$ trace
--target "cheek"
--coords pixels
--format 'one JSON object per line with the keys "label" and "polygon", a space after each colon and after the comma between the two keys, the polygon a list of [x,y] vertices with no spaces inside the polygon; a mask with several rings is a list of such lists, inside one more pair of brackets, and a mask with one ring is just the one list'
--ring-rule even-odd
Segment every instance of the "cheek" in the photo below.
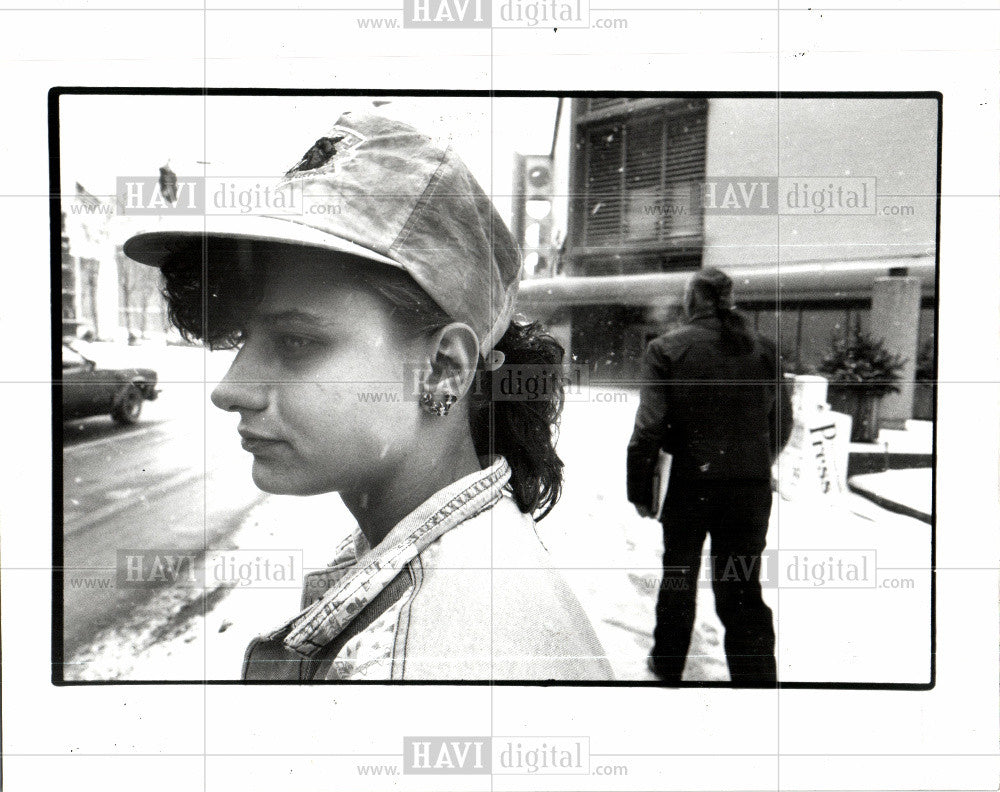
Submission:
{"label": "cheek", "polygon": [[388,403],[368,405],[359,415],[357,423],[359,434],[363,432],[373,461],[389,464],[397,461],[408,454],[419,450],[414,448],[415,436],[415,412],[413,403],[404,402],[392,404]]}
{"label": "cheek", "polygon": [[307,393],[297,400],[297,429],[301,436],[308,437],[307,444],[313,453],[337,456],[340,467],[344,462],[368,465],[395,459],[412,447],[419,416],[419,405],[402,392],[397,383],[373,381],[363,382],[318,384],[306,388]]}

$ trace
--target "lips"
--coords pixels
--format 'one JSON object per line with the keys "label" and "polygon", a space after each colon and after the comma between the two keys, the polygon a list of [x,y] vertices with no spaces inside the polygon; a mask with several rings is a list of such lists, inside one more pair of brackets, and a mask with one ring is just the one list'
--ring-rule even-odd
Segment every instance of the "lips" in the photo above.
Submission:
{"label": "lips", "polygon": [[242,438],[241,445],[244,450],[255,454],[264,453],[277,447],[284,444],[283,440],[254,433],[241,428],[238,431]]}

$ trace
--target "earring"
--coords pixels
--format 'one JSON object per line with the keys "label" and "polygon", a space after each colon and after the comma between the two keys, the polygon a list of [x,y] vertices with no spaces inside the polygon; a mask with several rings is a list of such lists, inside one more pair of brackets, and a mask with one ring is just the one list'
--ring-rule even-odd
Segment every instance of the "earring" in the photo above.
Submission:
{"label": "earring", "polygon": [[430,414],[443,417],[447,415],[452,405],[457,401],[457,397],[451,394],[445,394],[440,401],[436,400],[431,392],[426,391],[420,395],[419,402],[423,409]]}

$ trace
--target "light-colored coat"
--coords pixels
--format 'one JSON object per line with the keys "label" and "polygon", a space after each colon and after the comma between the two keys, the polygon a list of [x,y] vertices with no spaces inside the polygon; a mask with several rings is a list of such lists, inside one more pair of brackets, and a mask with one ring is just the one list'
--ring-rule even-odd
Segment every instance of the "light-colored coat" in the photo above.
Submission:
{"label": "light-colored coat", "polygon": [[276,630],[250,643],[244,664],[243,678],[265,680],[611,680],[611,669],[586,613],[550,560],[536,533],[532,516],[522,513],[504,487],[510,476],[509,464],[498,456],[489,467],[447,486],[401,521],[376,548],[370,549],[359,530],[344,540],[329,568],[305,576],[302,612]]}

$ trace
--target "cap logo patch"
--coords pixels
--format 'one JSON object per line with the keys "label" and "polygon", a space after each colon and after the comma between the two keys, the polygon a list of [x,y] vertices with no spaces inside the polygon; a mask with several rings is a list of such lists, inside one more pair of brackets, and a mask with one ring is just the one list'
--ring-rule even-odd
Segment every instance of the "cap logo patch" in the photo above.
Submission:
{"label": "cap logo patch", "polygon": [[349,151],[362,142],[364,138],[350,130],[335,127],[329,136],[320,138],[312,145],[292,168],[286,172],[285,177],[291,177],[298,174],[318,169],[330,164],[331,168],[323,168],[332,170],[333,161]]}

